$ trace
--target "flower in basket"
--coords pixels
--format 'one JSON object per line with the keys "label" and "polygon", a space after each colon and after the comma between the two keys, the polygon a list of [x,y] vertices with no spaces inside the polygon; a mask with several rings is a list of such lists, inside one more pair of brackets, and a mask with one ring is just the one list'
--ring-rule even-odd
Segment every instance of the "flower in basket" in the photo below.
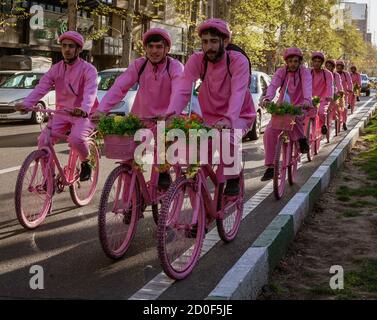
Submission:
{"label": "flower in basket", "polygon": [[312,103],[314,107],[319,108],[321,99],[319,98],[321,97],[315,96],[312,98]]}
{"label": "flower in basket", "polygon": [[102,137],[109,135],[132,136],[134,136],[136,132],[140,129],[145,128],[143,123],[137,115],[129,114],[125,116],[118,116],[120,115],[112,116],[105,116],[100,119],[98,126],[98,131]]}
{"label": "flower in basket", "polygon": [[[190,139],[197,139],[198,155],[200,148],[200,134],[199,130],[209,131],[211,128],[205,126],[203,119],[199,115],[195,114],[191,114],[190,116],[184,115],[177,116],[172,118],[169,123],[165,130],[165,135],[171,130],[182,130],[185,134],[186,139],[186,143],[190,143]],[[187,177],[193,177],[196,173],[199,167],[198,164],[190,164],[187,169]],[[159,172],[164,172],[170,168],[167,164],[163,164],[158,167]],[[167,148],[172,145],[176,141],[169,141],[166,145]]]}
{"label": "flower in basket", "polygon": [[284,102],[280,104],[278,104],[274,102],[270,102],[267,106],[267,112],[273,115],[302,115],[303,113],[301,107],[298,107],[286,102]]}

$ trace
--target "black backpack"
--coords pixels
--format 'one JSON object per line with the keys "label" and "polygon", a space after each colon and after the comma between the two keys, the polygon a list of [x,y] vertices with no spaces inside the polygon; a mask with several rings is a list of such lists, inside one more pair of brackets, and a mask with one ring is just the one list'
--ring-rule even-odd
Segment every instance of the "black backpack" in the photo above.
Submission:
{"label": "black backpack", "polygon": [[[227,51],[235,51],[239,52],[244,55],[247,59],[249,64],[249,73],[250,77],[249,82],[251,81],[251,72],[252,70],[251,63],[250,59],[244,50],[238,46],[234,44],[230,43],[226,48],[227,61],[227,67],[230,77],[232,77],[232,74],[230,70],[230,63],[231,63],[229,54]],[[201,79],[203,82],[207,71],[208,65],[208,60],[206,59],[204,59],[204,71],[201,77]]]}

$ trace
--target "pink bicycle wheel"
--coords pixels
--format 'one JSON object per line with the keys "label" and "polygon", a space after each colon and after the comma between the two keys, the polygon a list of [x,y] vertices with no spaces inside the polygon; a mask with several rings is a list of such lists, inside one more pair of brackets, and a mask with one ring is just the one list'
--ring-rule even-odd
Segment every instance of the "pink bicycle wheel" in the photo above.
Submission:
{"label": "pink bicycle wheel", "polygon": [[289,147],[288,143],[284,141],[286,137],[280,136],[278,143],[275,150],[274,171],[273,183],[274,195],[277,200],[281,199],[285,191],[286,179],[288,163],[289,159],[288,157],[289,153],[288,151]]}
{"label": "pink bicycle wheel", "polygon": [[326,137],[327,143],[330,143],[330,136],[332,125],[332,114],[330,111],[327,115],[326,119],[327,129]]}
{"label": "pink bicycle wheel", "polygon": [[158,246],[157,244],[158,253],[164,272],[170,277],[177,280],[184,279],[190,274],[197,263],[200,255],[204,237],[205,223],[205,211],[201,195],[193,189],[193,182],[184,177],[180,177],[170,186],[164,198],[158,223],[157,236]]}
{"label": "pink bicycle wheel", "polygon": [[[220,238],[225,242],[229,242],[233,240],[236,236],[238,232],[241,222],[243,213],[244,197],[244,175],[243,170],[240,174],[240,192],[238,196],[233,197],[222,195],[219,199],[219,205],[218,210],[222,209],[222,217],[216,220],[217,227]],[[222,187],[223,190],[223,184]]]}
{"label": "pink bicycle wheel", "polygon": [[301,153],[300,155],[299,143],[296,141],[292,141],[289,148],[289,156],[290,160],[288,162],[288,180],[290,185],[293,185],[296,181],[298,169],[298,164],[300,161]]}
{"label": "pink bicycle wheel", "polygon": [[18,220],[23,227],[27,229],[33,229],[39,226],[44,220],[46,216],[51,209],[53,190],[53,181],[50,169],[46,168],[48,157],[46,152],[42,150],[36,150],[27,157],[23,163],[19,172],[16,184],[15,193],[15,209]]}
{"label": "pink bicycle wheel", "polygon": [[316,139],[316,129],[314,125],[314,121],[313,119],[309,119],[308,123],[306,136],[309,144],[309,151],[307,154],[308,161],[310,162],[313,160],[314,156],[315,145]]}
{"label": "pink bicycle wheel", "polygon": [[103,189],[100,201],[98,218],[99,234],[100,243],[106,255],[110,258],[115,259],[119,259],[125,254],[129,247],[135,234],[140,211],[140,192],[138,184],[136,179],[134,187],[131,184],[131,177],[126,166],[121,165],[112,171],[106,181]]}
{"label": "pink bicycle wheel", "polygon": [[[79,178],[81,167],[81,162],[76,154],[75,169],[75,175],[76,179],[74,183],[69,187],[71,197],[73,202],[78,206],[84,206],[90,203],[96,191],[99,173],[99,152],[95,142],[91,140],[89,142],[89,164],[92,168],[92,172],[91,177],[89,180],[81,182]],[[75,155],[70,154],[70,157]],[[71,151],[71,153],[75,151]]]}

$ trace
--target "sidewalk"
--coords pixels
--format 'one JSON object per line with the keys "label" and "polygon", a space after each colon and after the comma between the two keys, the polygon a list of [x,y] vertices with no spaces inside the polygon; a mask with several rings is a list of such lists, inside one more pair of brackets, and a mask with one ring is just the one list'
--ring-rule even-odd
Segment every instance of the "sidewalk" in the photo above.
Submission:
{"label": "sidewalk", "polygon": [[[269,284],[263,288],[259,299],[263,300],[270,299],[377,299],[377,150],[377,116],[375,115],[356,143],[342,169],[336,175],[327,190],[316,204],[312,213],[299,232],[295,240],[290,246],[288,252],[271,274]],[[330,267],[336,265],[343,267],[344,271],[344,290],[332,290],[329,285],[329,280],[335,275],[330,273]]]}

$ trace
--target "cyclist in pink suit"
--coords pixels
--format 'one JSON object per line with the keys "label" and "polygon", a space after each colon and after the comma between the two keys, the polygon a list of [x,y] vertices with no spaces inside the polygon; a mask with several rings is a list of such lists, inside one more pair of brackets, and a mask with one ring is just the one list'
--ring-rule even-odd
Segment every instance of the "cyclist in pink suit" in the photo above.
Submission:
{"label": "cyclist in pink suit", "polygon": [[[88,138],[95,126],[88,117],[94,108],[98,105],[97,96],[97,71],[94,66],[79,57],[84,45],[84,39],[81,34],[73,31],[68,31],[61,35],[59,38],[63,60],[53,65],[49,71],[42,77],[39,83],[33,91],[25,98],[23,102],[16,105],[16,110],[25,111],[29,110],[46,94],[55,86],[56,98],[56,109],[69,111],[66,113],[58,113],[54,116],[51,124],[53,133],[64,134],[70,129],[70,134],[68,139],[69,145],[78,152],[81,162],[80,180],[85,181],[89,180],[91,176],[91,169],[88,158],[89,153]],[[43,130],[38,140],[39,147],[43,147],[45,143],[45,136],[48,130]]]}
{"label": "cyclist in pink suit", "polygon": [[332,100],[334,92],[333,86],[334,78],[332,73],[326,69],[322,67],[325,61],[325,55],[321,52],[312,52],[312,65],[313,67],[311,71],[312,75],[313,93],[313,97],[316,96],[321,98],[320,106],[318,111],[319,117],[319,124],[321,128],[321,134],[326,135],[328,129],[326,125],[326,120],[327,112],[329,105]]}
{"label": "cyclist in pink suit", "polygon": [[[241,129],[244,136],[252,127],[256,114],[251,94],[249,89],[250,81],[250,64],[247,57],[243,53],[236,51],[229,46],[231,39],[231,32],[227,22],[220,19],[210,19],[203,22],[198,29],[198,34],[201,39],[202,51],[194,53],[189,59],[186,65],[178,87],[169,106],[168,111],[180,114],[189,101],[193,83],[200,78],[202,82],[199,94],[199,101],[204,121],[209,125],[221,128]],[[239,191],[239,175],[227,174],[223,172],[225,165],[221,165],[217,173],[220,181],[228,180],[224,192],[228,195],[237,195]],[[234,145],[234,135],[231,136],[230,146]]]}
{"label": "cyclist in pink suit", "polygon": [[[310,70],[302,65],[303,56],[302,51],[298,48],[288,48],[284,54],[284,58],[286,66],[279,68],[276,72],[267,90],[267,94],[263,101],[265,105],[274,98],[278,89],[280,88],[278,103],[281,103],[285,101],[297,106],[312,106],[312,78]],[[267,168],[261,180],[262,181],[267,181],[272,179],[274,175],[273,160],[274,162],[275,148],[278,141],[278,137],[281,131],[277,130],[271,128],[271,121],[265,131],[264,138],[265,160],[265,165]],[[292,135],[299,140],[301,153],[308,153],[309,147],[304,131],[304,116],[296,117],[296,124]]]}
{"label": "cyclist in pink suit", "polygon": [[340,95],[344,90],[340,76],[335,70],[336,64],[336,60],[331,59],[327,59],[325,65],[326,69],[332,73],[333,77],[333,89],[335,94]]}
{"label": "cyclist in pink suit", "polygon": [[348,111],[347,107],[349,103],[349,99],[351,92],[353,95],[353,85],[351,76],[348,72],[344,71],[345,65],[344,61],[340,60],[339,59],[336,63],[336,67],[337,73],[339,73],[341,79],[345,94],[344,93],[345,100],[345,104],[344,109],[342,113],[343,119],[343,130],[345,131],[348,129],[346,123],[347,121]]}
{"label": "cyclist in pink suit", "polygon": [[359,88],[358,91],[358,93],[354,92],[351,94],[350,95],[350,104],[353,108],[356,104],[356,100],[359,101],[360,101],[359,97],[359,93],[361,88],[361,77],[360,73],[357,72],[357,67],[353,65],[352,67],[351,65],[351,77],[354,87],[356,83],[357,84]]}
{"label": "cyclist in pink suit", "polygon": [[[166,30],[159,28],[152,28],[143,34],[143,44],[146,51],[146,56],[135,60],[116,80],[113,85],[101,101],[97,112],[95,113],[94,118],[98,118],[107,113],[118,104],[135,84],[140,84],[131,111],[131,113],[143,118],[146,118],[166,115],[168,106],[171,100],[171,96],[177,89],[177,82],[183,71],[183,65],[179,61],[168,56],[172,43],[170,34]],[[166,189],[170,183],[170,175],[166,172],[161,172],[159,178],[159,186]]]}

